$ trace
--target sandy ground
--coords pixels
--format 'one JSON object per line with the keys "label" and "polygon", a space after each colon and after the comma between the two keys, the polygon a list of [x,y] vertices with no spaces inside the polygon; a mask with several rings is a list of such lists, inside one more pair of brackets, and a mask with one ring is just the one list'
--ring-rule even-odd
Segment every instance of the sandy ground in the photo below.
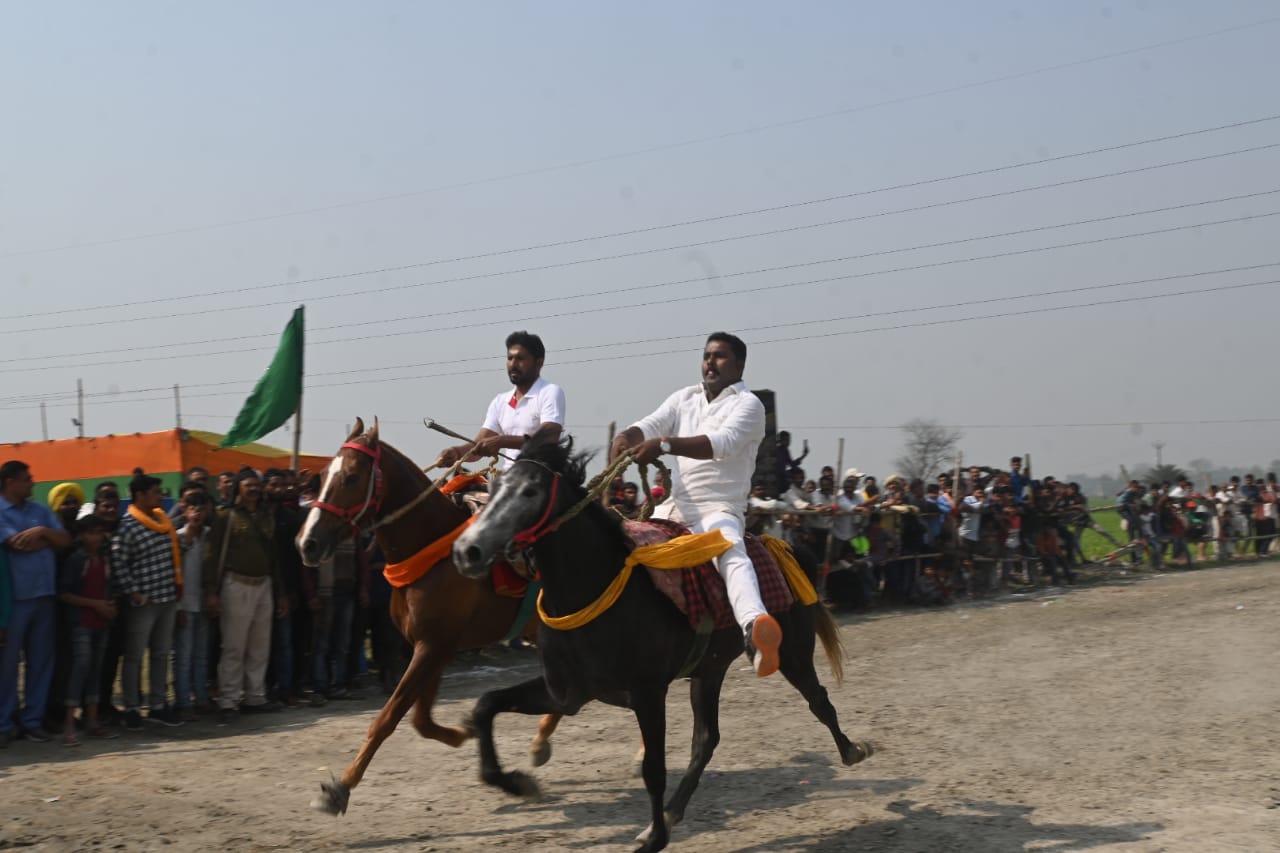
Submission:
{"label": "sandy ground", "polygon": [[[846,683],[838,689],[819,663],[849,736],[871,738],[881,751],[860,766],[842,768],[827,734],[781,677],[760,681],[735,664],[722,701],[723,741],[670,848],[703,851],[1203,851],[1280,849],[1277,714],[1280,709],[1280,565],[1264,564],[1116,579],[1112,583],[923,611],[841,619],[850,658]],[[151,730],[73,749],[22,742],[0,752],[0,849],[77,850],[624,850],[647,821],[647,799],[631,765],[639,735],[628,713],[596,705],[561,727],[551,763],[535,772],[545,791],[541,802],[518,802],[478,783],[473,745],[454,750],[421,739],[406,725],[384,746],[344,817],[333,819],[307,809],[320,781],[351,758],[380,700],[369,699],[242,721],[232,728],[201,721],[179,730]],[[481,689],[518,680],[538,666],[529,654],[472,656],[449,676],[438,718],[459,720]],[[676,684],[669,702],[672,785],[687,758],[690,723],[683,685]],[[533,719],[500,717],[500,748],[509,767],[524,766]]]}

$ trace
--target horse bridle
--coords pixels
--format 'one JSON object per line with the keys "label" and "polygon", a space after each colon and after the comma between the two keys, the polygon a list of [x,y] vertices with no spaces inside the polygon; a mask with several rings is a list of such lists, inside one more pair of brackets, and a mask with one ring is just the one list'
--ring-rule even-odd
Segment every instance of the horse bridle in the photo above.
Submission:
{"label": "horse bridle", "polygon": [[512,538],[512,546],[521,550],[527,549],[543,537],[557,529],[564,518],[551,519],[551,515],[555,507],[558,495],[561,474],[553,470],[543,463],[533,459],[517,459],[516,464],[525,462],[539,466],[548,472],[552,476],[547,505],[539,520],[529,527],[516,533]]}
{"label": "horse bridle", "polygon": [[340,449],[350,449],[368,456],[372,461],[372,470],[365,498],[360,504],[350,507],[342,507],[319,500],[315,501],[312,506],[336,516],[350,525],[356,533],[360,533],[359,520],[372,510],[372,517],[376,518],[381,511],[385,491],[381,467],[382,448],[380,444],[372,449],[365,445],[349,441],[342,445]]}

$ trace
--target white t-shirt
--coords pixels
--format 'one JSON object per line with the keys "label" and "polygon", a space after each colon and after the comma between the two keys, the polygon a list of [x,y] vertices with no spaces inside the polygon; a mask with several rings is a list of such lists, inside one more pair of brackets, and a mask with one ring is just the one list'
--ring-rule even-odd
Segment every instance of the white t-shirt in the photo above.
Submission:
{"label": "white t-shirt", "polygon": [[[560,387],[539,377],[522,398],[516,400],[514,390],[498,394],[489,405],[483,428],[499,435],[531,435],[544,423],[554,423],[564,427],[566,406],[564,392]],[[505,470],[514,463],[499,455],[498,463],[501,470]]]}
{"label": "white t-shirt", "polygon": [[713,459],[702,460],[681,456],[671,457],[672,485],[670,503],[686,519],[697,519],[705,512],[719,511],[742,518],[748,496],[758,448],[765,434],[765,410],[762,402],[740,381],[720,391],[715,400],[709,402],[701,385],[689,386],[670,395],[652,414],[632,425],[639,429],[645,439],[663,436],[686,437],[706,435],[711,443]]}
{"label": "white t-shirt", "polygon": [[833,519],[831,529],[838,540],[847,542],[855,536],[860,525],[858,520],[853,514],[847,514],[864,503],[861,493],[855,492],[851,498],[842,491],[837,496],[835,501],[837,508],[842,514],[836,515]]}
{"label": "white t-shirt", "polygon": [[[761,499],[751,496],[748,500],[748,512],[759,510],[771,511],[776,510],[786,510],[790,507],[781,500],[767,498]],[[780,532],[780,516],[771,512],[767,512],[761,515],[761,534],[778,537]]]}

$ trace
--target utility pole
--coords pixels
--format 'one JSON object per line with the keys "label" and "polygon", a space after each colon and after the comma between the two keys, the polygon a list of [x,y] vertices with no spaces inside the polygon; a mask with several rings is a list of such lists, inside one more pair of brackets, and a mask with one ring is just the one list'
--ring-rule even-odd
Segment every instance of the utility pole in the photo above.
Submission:
{"label": "utility pole", "polygon": [[1156,464],[1157,468],[1162,467],[1162,450],[1166,445],[1166,441],[1155,441],[1152,445],[1156,453]]}
{"label": "utility pole", "polygon": [[42,435],[45,442],[49,439],[47,419],[46,403],[42,400],[40,403],[40,410],[42,430]]}
{"label": "utility pole", "polygon": [[175,418],[176,428],[180,430],[182,429],[182,425],[181,406],[179,385],[175,383],[173,388],[175,407]]}
{"label": "utility pole", "polygon": [[84,422],[85,418],[84,413],[84,400],[83,383],[81,379],[77,379],[77,393],[78,417],[73,421],[78,430],[78,437],[83,439],[85,435]]}

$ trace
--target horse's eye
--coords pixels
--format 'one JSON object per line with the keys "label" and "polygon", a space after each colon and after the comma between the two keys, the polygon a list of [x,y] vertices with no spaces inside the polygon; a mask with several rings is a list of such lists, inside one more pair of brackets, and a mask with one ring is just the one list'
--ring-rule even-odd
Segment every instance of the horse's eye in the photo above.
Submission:
{"label": "horse's eye", "polygon": [[354,474],[349,474],[344,477],[344,485],[349,485],[347,486],[355,485],[358,480],[358,475]]}
{"label": "horse's eye", "polygon": [[533,486],[527,486],[522,492],[522,496],[526,498],[534,498],[538,496],[538,492]]}

